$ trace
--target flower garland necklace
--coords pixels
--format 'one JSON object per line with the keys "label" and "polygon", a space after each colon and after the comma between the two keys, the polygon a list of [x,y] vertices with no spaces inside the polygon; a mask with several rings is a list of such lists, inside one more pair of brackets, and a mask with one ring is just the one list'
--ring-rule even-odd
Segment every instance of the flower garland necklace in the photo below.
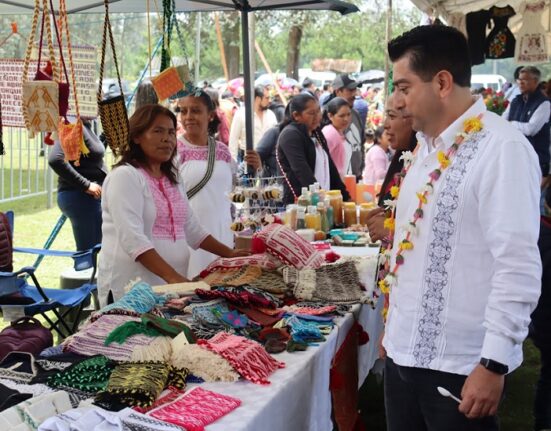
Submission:
{"label": "flower garland necklace", "polygon": [[428,202],[428,197],[434,190],[434,185],[441,177],[443,172],[448,168],[460,145],[473,134],[479,132],[484,127],[481,121],[482,113],[478,116],[464,120],[463,131],[457,134],[454,142],[446,152],[438,150],[437,157],[440,166],[429,173],[428,182],[417,192],[418,204],[411,219],[403,228],[406,233],[405,237],[398,245],[394,267],[390,270],[391,251],[393,244],[395,228],[396,204],[402,182],[414,161],[415,157],[411,151],[404,152],[399,159],[404,161],[404,165],[400,173],[396,175],[395,185],[390,188],[391,199],[384,200],[384,205],[387,212],[387,216],[384,222],[384,228],[389,230],[388,244],[381,254],[383,261],[383,267],[380,272],[378,285],[381,291],[385,296],[385,303],[383,313],[385,320],[388,311],[390,290],[397,284],[397,273],[400,267],[405,263],[404,252],[413,248],[412,236],[418,233],[417,223],[424,215],[423,208]]}

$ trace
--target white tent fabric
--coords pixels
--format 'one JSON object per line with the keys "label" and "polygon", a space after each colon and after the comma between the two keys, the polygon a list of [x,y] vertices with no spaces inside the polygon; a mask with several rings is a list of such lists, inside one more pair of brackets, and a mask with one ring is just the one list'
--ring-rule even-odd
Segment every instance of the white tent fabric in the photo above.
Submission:
{"label": "white tent fabric", "polygon": [[[280,9],[285,10],[294,9],[331,10],[340,12],[344,14],[357,11],[356,6],[337,0],[314,1],[310,0],[277,0],[273,1],[263,0],[203,0],[176,0],[176,11],[180,12],[203,11],[225,11],[246,9],[247,11]],[[68,5],[68,13],[103,13],[105,8],[102,0],[69,0]],[[111,13],[146,12],[146,0],[109,0],[109,9]],[[34,5],[33,0],[0,0],[0,14],[19,14],[32,12]],[[155,2],[150,0],[150,12],[155,12]],[[162,0],[158,0],[159,5]]]}
{"label": "white tent fabric", "polygon": [[[470,12],[491,8],[493,6],[503,7],[509,5],[513,7],[517,13],[509,22],[509,28],[515,33],[520,29],[522,22],[522,15],[520,12],[521,6],[524,0],[501,0],[497,1],[487,0],[412,0],[410,1],[422,11],[428,13],[432,11],[434,15],[440,16],[445,19],[451,13],[458,12],[466,14]],[[543,26],[548,32],[551,31],[551,24],[550,20],[549,7],[547,7],[542,17],[542,22]],[[549,0],[546,0],[547,5],[549,5]]]}

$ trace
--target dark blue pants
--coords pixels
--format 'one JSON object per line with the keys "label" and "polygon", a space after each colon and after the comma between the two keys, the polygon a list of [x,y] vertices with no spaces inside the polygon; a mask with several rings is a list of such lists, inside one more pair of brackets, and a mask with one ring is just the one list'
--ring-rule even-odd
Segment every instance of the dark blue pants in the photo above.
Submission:
{"label": "dark blue pants", "polygon": [[444,397],[437,392],[437,387],[441,386],[447,389],[456,396],[460,397],[461,390],[467,376],[419,368],[403,367],[395,364],[391,358],[387,358],[385,362],[384,383],[385,403],[387,426],[387,431],[495,431],[499,429],[496,416],[473,420],[466,418],[458,409],[458,403],[450,398]]}
{"label": "dark blue pants", "polygon": [[101,242],[102,237],[101,226],[102,222],[101,205],[101,201],[83,192],[75,190],[63,190],[58,192],[57,200],[59,208],[62,212],[71,222],[77,250],[86,250]]}

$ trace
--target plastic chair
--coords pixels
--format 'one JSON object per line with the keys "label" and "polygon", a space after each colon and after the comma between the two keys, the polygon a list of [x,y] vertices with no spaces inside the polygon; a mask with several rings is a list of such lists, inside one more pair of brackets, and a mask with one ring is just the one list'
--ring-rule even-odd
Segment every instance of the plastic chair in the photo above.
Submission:
{"label": "plastic chair", "polygon": [[[29,266],[13,272],[0,272],[0,306],[5,314],[10,311],[22,309],[26,316],[41,315],[50,326],[50,330],[54,330],[63,338],[75,332],[86,301],[89,297],[96,298],[92,294],[97,291],[97,286],[94,282],[97,266],[97,255],[101,248],[101,244],[85,251],[77,252],[13,247],[14,252],[30,253],[43,256],[70,257],[74,260],[74,267],[76,271],[93,268],[92,273],[87,283],[76,289],[65,289],[43,288],[36,277],[35,272],[35,267]],[[66,321],[66,317],[76,308],[77,316],[70,328]],[[13,237],[14,216],[12,211],[6,213]],[[27,283],[26,276],[33,280],[34,286]],[[48,316],[46,312],[52,312],[55,317],[55,321]]]}

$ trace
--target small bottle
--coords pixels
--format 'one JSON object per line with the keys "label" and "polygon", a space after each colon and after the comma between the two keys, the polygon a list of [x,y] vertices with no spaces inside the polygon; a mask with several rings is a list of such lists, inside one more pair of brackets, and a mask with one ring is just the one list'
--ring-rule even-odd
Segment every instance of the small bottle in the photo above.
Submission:
{"label": "small bottle", "polygon": [[321,229],[321,217],[317,210],[316,206],[310,205],[312,206],[308,206],[308,212],[305,217],[305,222],[307,230],[308,229],[313,229],[316,231],[320,231]]}
{"label": "small bottle", "polygon": [[327,215],[327,211],[324,202],[318,202],[317,206],[317,210],[320,215],[321,221],[321,231],[325,232],[326,233],[330,230],[328,224]]}
{"label": "small bottle", "polygon": [[363,203],[360,205],[359,218],[359,223],[364,226],[367,225],[367,221],[369,212],[375,207],[372,203]]}
{"label": "small bottle", "polygon": [[291,204],[287,206],[286,211],[286,225],[292,229],[292,230],[296,230],[297,228],[297,205],[293,204]]}
{"label": "small bottle", "polygon": [[329,196],[326,196],[324,201],[326,210],[326,217],[327,221],[328,231],[332,229],[334,225],[334,211],[332,206],[331,205]]}
{"label": "small bottle", "polygon": [[309,192],[311,201],[311,205],[317,206],[317,204],[319,201],[319,193],[317,183],[316,183],[309,185]]}
{"label": "small bottle", "polygon": [[343,198],[340,190],[332,190],[327,193],[329,195],[330,203],[333,208],[333,212],[334,224],[336,226],[342,226],[343,222]]}
{"label": "small bottle", "polygon": [[311,204],[310,203],[310,195],[307,187],[302,187],[301,195],[299,197],[297,203],[299,206],[306,207]]}
{"label": "small bottle", "polygon": [[297,209],[297,221],[296,228],[297,230],[306,228],[305,219],[306,207],[300,205]]}

